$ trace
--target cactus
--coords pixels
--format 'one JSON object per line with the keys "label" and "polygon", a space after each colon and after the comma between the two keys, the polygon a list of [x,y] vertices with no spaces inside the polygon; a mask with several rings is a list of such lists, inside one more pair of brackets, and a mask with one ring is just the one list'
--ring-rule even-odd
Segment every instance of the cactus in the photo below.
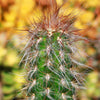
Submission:
{"label": "cactus", "polygon": [[37,23],[35,22],[30,25],[26,31],[28,31],[27,37],[27,41],[28,40],[24,49],[23,48],[24,53],[23,57],[21,61],[22,62],[24,62],[26,70],[27,70],[27,84],[25,90],[27,96],[29,100],[71,100],[75,99],[76,94],[76,90],[80,88],[85,88],[83,87],[83,83],[84,79],[81,77],[81,73],[79,73],[79,70],[82,66],[89,67],[85,65],[80,63],[76,60],[75,61],[74,56],[77,50],[74,45],[77,41],[86,39],[75,33],[78,33],[79,29],[76,29],[73,25],[76,19],[76,16],[72,16],[72,14],[66,15],[60,14],[60,8],[62,7],[57,8],[56,4],[54,5],[53,5],[50,11],[42,16],[42,19]]}

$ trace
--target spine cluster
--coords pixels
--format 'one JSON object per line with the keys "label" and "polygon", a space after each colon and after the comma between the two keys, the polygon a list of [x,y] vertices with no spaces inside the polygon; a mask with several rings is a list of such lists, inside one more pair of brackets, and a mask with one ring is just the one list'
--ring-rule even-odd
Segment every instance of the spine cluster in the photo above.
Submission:
{"label": "spine cluster", "polygon": [[24,54],[23,61],[25,61],[25,65],[28,66],[28,74],[27,79],[28,83],[27,88],[27,96],[31,98],[31,100],[73,100],[73,95],[75,95],[75,88],[81,88],[78,86],[81,86],[82,80],[80,81],[81,74],[79,73],[78,72],[77,67],[80,65],[72,59],[73,54],[74,54],[72,49],[71,51],[70,38],[64,33],[53,33],[50,37],[50,34],[48,37],[48,33],[43,34],[45,35],[40,35],[39,32],[36,37],[35,34],[33,34],[25,48],[25,52]]}
{"label": "spine cluster", "polygon": [[[35,23],[35,25],[31,24],[31,30],[30,28],[27,30],[29,33],[27,37],[28,40],[26,45],[24,49],[24,54],[22,60],[23,61],[26,67],[27,71],[26,77],[27,75],[27,80],[26,93],[29,100],[71,100],[75,99],[75,94],[77,89],[83,88],[82,83],[83,85],[84,80],[82,77],[81,73],[79,73],[79,70],[82,66],[89,67],[85,65],[80,63],[73,58],[75,57],[73,57],[78,50],[76,49],[74,45],[77,42],[75,41],[84,40],[84,38],[76,34],[74,34],[78,31],[77,29],[73,27],[73,22],[74,24],[75,19],[74,17],[70,17],[70,15],[64,16],[63,15],[59,16],[59,12],[60,8],[57,8],[55,7],[54,11],[50,14],[47,16],[44,15],[43,18],[40,23]],[[32,27],[32,26],[34,26],[33,30]]]}

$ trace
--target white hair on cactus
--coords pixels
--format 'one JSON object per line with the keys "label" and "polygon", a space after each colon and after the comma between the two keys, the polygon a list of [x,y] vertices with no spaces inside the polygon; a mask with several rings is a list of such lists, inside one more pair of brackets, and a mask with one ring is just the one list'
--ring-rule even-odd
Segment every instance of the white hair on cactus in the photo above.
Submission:
{"label": "white hair on cactus", "polygon": [[52,64],[50,60],[49,61],[48,59],[47,64],[48,67]]}
{"label": "white hair on cactus", "polygon": [[50,54],[51,47],[49,46],[47,46],[46,51],[49,56]]}
{"label": "white hair on cactus", "polygon": [[47,96],[48,96],[50,92],[50,88],[49,87],[45,89],[45,92]]}
{"label": "white hair on cactus", "polygon": [[61,51],[60,49],[59,54],[61,58],[61,60],[64,60],[64,54],[62,50]]}
{"label": "white hair on cactus", "polygon": [[59,68],[62,72],[65,72],[65,68],[62,64]]}
{"label": "white hair on cactus", "polygon": [[64,79],[62,77],[61,81],[61,83],[64,87],[66,84],[66,83]]}
{"label": "white hair on cactus", "polygon": [[42,39],[41,37],[37,40],[36,44],[36,48],[37,48],[39,43]]}
{"label": "white hair on cactus", "polygon": [[48,82],[50,78],[50,74],[47,73],[45,77]]}
{"label": "white hair on cactus", "polygon": [[57,40],[60,46],[62,46],[62,39],[59,37],[57,37]]}
{"label": "white hair on cactus", "polygon": [[33,93],[31,100],[35,100],[35,94]]}

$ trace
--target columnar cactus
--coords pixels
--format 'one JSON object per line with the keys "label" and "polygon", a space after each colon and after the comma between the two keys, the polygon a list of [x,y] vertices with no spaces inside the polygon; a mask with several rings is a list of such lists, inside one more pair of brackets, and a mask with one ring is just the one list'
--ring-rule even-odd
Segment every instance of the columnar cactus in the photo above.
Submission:
{"label": "columnar cactus", "polygon": [[59,13],[61,9],[56,7],[58,6],[54,5],[53,6],[49,12],[43,15],[43,16],[39,23],[33,22],[35,23],[32,23],[28,29],[27,28],[28,33],[27,37],[28,41],[24,49],[24,55],[22,59],[22,61],[24,61],[27,71],[27,79],[26,94],[29,99],[30,100],[73,100],[75,97],[75,93],[76,89],[81,88],[82,88],[83,79],[81,77],[81,73],[77,70],[79,70],[80,66],[84,66],[84,65],[76,61],[73,57],[75,54],[77,50],[74,46],[73,48],[74,43],[79,40],[83,40],[84,38],[81,37],[76,34],[79,30],[75,28],[74,28],[73,24],[74,24],[76,18],[70,14],[63,16],[65,15]]}

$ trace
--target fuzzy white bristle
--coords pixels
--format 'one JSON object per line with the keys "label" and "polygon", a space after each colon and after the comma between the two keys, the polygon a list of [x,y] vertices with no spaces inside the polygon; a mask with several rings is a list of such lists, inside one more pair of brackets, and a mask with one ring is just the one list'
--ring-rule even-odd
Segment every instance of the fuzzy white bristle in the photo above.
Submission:
{"label": "fuzzy white bristle", "polygon": [[63,65],[62,65],[58,68],[63,72],[65,72],[65,69]]}
{"label": "fuzzy white bristle", "polygon": [[35,73],[37,70],[37,66],[35,66],[34,71]]}
{"label": "fuzzy white bristle", "polygon": [[48,68],[51,64],[51,61],[49,59],[47,62],[47,63]]}
{"label": "fuzzy white bristle", "polygon": [[61,79],[61,84],[64,86],[66,83],[64,79]]}
{"label": "fuzzy white bristle", "polygon": [[47,46],[46,51],[48,55],[50,55],[50,51],[51,47],[49,46]]}
{"label": "fuzzy white bristle", "polygon": [[48,37],[50,37],[54,34],[51,32],[52,31],[48,32]]}
{"label": "fuzzy white bristle", "polygon": [[49,73],[48,75],[47,73],[45,77],[47,81],[49,81],[50,77]]}
{"label": "fuzzy white bristle", "polygon": [[36,79],[34,79],[31,86],[34,87],[32,86],[36,85]]}
{"label": "fuzzy white bristle", "polygon": [[34,57],[35,58],[38,56],[39,52],[37,50],[36,53]]}
{"label": "fuzzy white bristle", "polygon": [[41,37],[37,40],[36,44],[36,48],[37,48],[39,43],[42,39]]}
{"label": "fuzzy white bristle", "polygon": [[62,51],[59,51],[59,54],[62,60],[64,60],[64,55]]}
{"label": "fuzzy white bristle", "polygon": [[35,94],[33,94],[31,100],[35,100]]}
{"label": "fuzzy white bristle", "polygon": [[63,92],[62,94],[62,99],[65,100],[66,100],[66,96]]}
{"label": "fuzzy white bristle", "polygon": [[48,87],[49,88],[45,89],[45,92],[47,96],[48,96],[50,92],[50,88]]}
{"label": "fuzzy white bristle", "polygon": [[62,45],[61,42],[62,44],[62,39],[59,37],[57,37],[57,40],[60,45]]}

